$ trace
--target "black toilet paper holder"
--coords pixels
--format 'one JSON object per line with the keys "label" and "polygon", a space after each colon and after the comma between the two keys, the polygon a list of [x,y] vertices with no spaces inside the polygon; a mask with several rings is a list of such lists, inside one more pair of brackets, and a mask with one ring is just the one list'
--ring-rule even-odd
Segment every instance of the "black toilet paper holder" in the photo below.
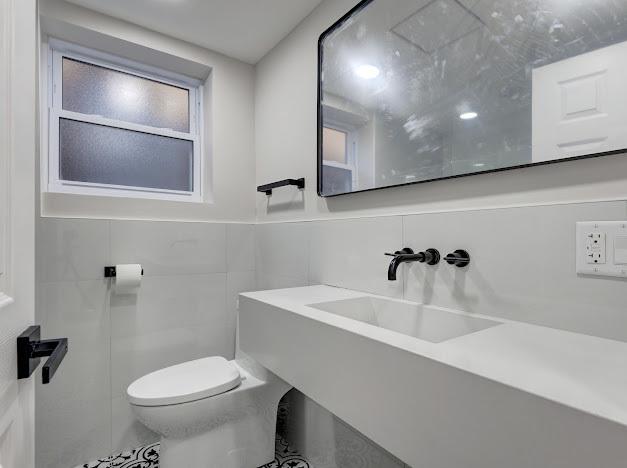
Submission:
{"label": "black toilet paper holder", "polygon": [[[105,266],[104,269],[104,277],[107,278],[115,278],[116,276],[116,267],[114,266]],[[141,273],[142,277],[144,275],[144,271],[142,267]]]}

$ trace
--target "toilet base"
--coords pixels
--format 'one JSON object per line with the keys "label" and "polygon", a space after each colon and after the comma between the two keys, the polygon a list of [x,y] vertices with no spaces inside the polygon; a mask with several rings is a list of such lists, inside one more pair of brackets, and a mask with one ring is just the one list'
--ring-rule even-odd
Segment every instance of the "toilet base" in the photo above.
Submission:
{"label": "toilet base", "polygon": [[160,464],[160,468],[253,468],[262,466],[274,460],[276,418],[270,418],[266,415],[246,416],[248,417],[184,439],[161,438]]}

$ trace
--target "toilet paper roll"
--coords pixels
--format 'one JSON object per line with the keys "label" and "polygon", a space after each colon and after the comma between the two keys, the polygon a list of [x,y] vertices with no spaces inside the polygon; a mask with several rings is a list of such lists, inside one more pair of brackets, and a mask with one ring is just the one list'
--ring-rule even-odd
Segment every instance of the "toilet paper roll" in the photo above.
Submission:
{"label": "toilet paper roll", "polygon": [[114,288],[116,294],[130,294],[135,293],[141,284],[142,270],[142,266],[139,264],[122,264],[120,265],[116,265],[116,272]]}

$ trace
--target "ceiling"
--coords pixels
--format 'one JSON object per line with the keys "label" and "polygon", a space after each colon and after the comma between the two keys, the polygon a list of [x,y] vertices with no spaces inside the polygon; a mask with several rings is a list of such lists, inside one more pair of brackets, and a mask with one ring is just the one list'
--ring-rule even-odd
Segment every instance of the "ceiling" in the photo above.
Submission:
{"label": "ceiling", "polygon": [[323,0],[131,0],[66,0],[72,3],[202,46],[248,63],[254,64],[266,54],[318,5]]}

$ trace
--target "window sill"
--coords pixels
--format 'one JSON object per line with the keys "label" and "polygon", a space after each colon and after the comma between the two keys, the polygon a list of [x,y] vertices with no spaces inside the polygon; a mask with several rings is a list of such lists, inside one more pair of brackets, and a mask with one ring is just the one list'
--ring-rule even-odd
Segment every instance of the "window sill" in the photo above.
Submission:
{"label": "window sill", "polygon": [[40,193],[40,213],[42,217],[101,219],[179,221],[201,222],[230,220],[232,216],[232,210],[226,211],[216,205],[210,194],[200,201],[185,201],[119,197],[52,192],[46,191]]}
{"label": "window sill", "polygon": [[50,184],[47,191],[42,193],[57,194],[63,194],[73,196],[98,197],[121,199],[119,198],[127,199],[151,200],[188,203],[203,203],[202,196],[196,193],[169,191],[150,191],[138,188],[108,187],[104,187],[90,184],[70,183]]}

